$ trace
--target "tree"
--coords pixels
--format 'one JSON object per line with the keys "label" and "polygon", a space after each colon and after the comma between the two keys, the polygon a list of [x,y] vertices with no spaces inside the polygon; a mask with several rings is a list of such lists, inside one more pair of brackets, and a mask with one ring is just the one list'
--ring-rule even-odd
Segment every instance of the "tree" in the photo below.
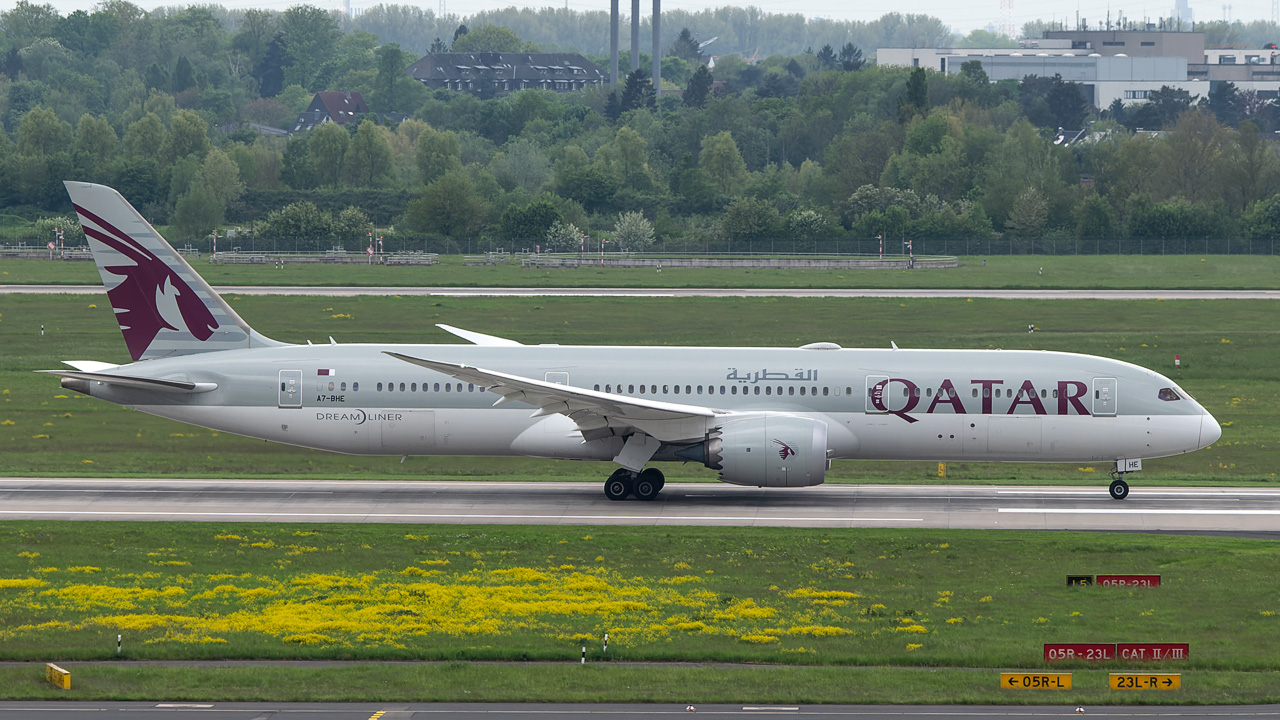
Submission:
{"label": "tree", "polygon": [[1096,193],[1091,192],[1077,205],[1074,212],[1076,236],[1081,239],[1107,240],[1114,235],[1116,222],[1114,212],[1110,204]]}
{"label": "tree", "polygon": [[654,240],[654,231],[651,223],[640,212],[625,212],[618,215],[613,234],[613,239],[619,250],[630,252],[644,252],[651,246]]}
{"label": "tree", "polygon": [[359,208],[354,206],[349,206],[337,213],[332,222],[332,234],[334,242],[344,247],[351,241],[358,245],[367,239],[372,224],[367,214]]}
{"label": "tree", "polygon": [[1225,165],[1224,174],[1233,206],[1237,209],[1244,210],[1262,198],[1272,196],[1277,189],[1277,183],[1280,178],[1280,160],[1272,150],[1257,126],[1246,119],[1240,123],[1237,142],[1229,145]]}
{"label": "tree", "polygon": [[542,240],[543,249],[548,252],[555,251],[567,252],[581,247],[584,236],[578,227],[571,223],[555,221],[547,230]]}
{"label": "tree", "polygon": [[536,243],[547,236],[547,232],[554,224],[562,222],[564,218],[560,211],[551,201],[544,199],[520,206],[510,204],[503,212],[498,224],[498,234],[504,241],[512,243]]}
{"label": "tree", "polygon": [[281,166],[280,179],[290,187],[299,190],[304,190],[316,187],[317,181],[314,168],[311,163],[308,147],[309,139],[307,135],[299,135],[291,138],[285,148],[281,160]]}
{"label": "tree", "polygon": [[1013,237],[1021,242],[1018,246],[1024,250],[1034,250],[1034,241],[1043,234],[1048,215],[1048,205],[1043,195],[1035,187],[1027,187],[1014,201],[1006,226]]}
{"label": "tree", "polygon": [[865,62],[862,52],[857,46],[850,42],[844,45],[840,51],[839,60],[840,66],[842,70],[848,72],[860,70],[864,66]]}
{"label": "tree", "polygon": [[813,242],[827,235],[829,231],[829,222],[823,215],[811,209],[803,209],[791,213],[786,220],[786,232],[792,239],[805,243]]}
{"label": "tree", "polygon": [[461,168],[460,151],[460,142],[457,134],[449,130],[441,131],[428,126],[420,133],[415,146],[415,161],[425,183],[429,183],[441,176]]}
{"label": "tree", "polygon": [[265,221],[258,224],[257,233],[260,238],[271,240],[293,240],[299,249],[312,250],[327,249],[332,238],[332,220],[329,214],[322,211],[311,201],[301,201],[287,205],[279,210],[269,213]]}
{"label": "tree", "polygon": [[620,109],[621,113],[636,109],[656,109],[656,93],[653,87],[651,78],[643,67],[628,74],[626,78],[623,92],[620,101]]}
{"label": "tree", "polygon": [[536,51],[532,46],[528,46],[514,31],[507,27],[487,23],[456,37],[453,43],[452,52],[458,53],[487,52],[509,52]]}
{"label": "tree", "polygon": [[1237,125],[1241,116],[1242,106],[1240,95],[1234,83],[1227,81],[1212,84],[1206,100],[1202,101],[1214,115],[1221,124],[1233,127]]}
{"label": "tree", "polygon": [[456,240],[474,237],[486,224],[490,206],[476,191],[475,185],[465,172],[453,171],[433,180],[423,191],[420,197],[410,202],[404,218],[412,229],[440,234]]}
{"label": "tree", "polygon": [[377,187],[389,182],[391,173],[393,154],[386,129],[367,119],[361,122],[355,135],[351,139],[344,154],[342,164],[342,174],[347,184],[356,187]]}
{"label": "tree", "polygon": [[709,67],[700,64],[693,74],[687,86],[683,96],[683,104],[689,107],[698,108],[703,107],[709,95],[713,82],[713,77]]}
{"label": "tree", "polygon": [[731,132],[725,131],[716,135],[703,139],[698,161],[699,166],[712,177],[721,193],[730,196],[746,175],[746,165]]}
{"label": "tree", "polygon": [[431,44],[428,50],[428,54],[436,54],[449,52],[449,46],[442,41],[440,37],[436,37]]}
{"label": "tree", "polygon": [[504,190],[511,191],[520,188],[530,193],[536,193],[547,182],[551,172],[550,161],[538,145],[533,141],[523,138],[518,138],[510,141],[489,163],[489,169]]}
{"label": "tree", "polygon": [[904,96],[898,100],[898,116],[899,122],[904,123],[917,115],[927,114],[929,110],[929,98],[927,77],[924,68],[917,67],[913,69],[909,75]]}
{"label": "tree", "polygon": [[216,227],[225,211],[225,206],[221,204],[209,189],[200,185],[193,187],[177,201],[172,224],[182,239],[190,241],[208,236]]}
{"label": "tree", "polygon": [[691,62],[699,62],[701,58],[701,49],[698,41],[687,27],[682,29],[673,43],[668,53],[670,55]]}
{"label": "tree", "polygon": [[1193,108],[1184,112],[1168,132],[1160,146],[1156,175],[1158,186],[1166,197],[1181,197],[1192,203],[1221,196],[1222,189],[1219,180],[1224,169],[1226,132],[1210,112],[1197,108]]}
{"label": "tree", "polygon": [[160,148],[160,154],[163,162],[169,163],[194,153],[202,160],[209,147],[208,125],[200,115],[188,110],[181,110],[172,119],[169,133]]}
{"label": "tree", "polygon": [[328,121],[311,131],[308,146],[308,152],[318,185],[336,187],[342,175],[342,165],[350,139],[348,132],[341,126]]}
{"label": "tree", "polygon": [[75,149],[93,157],[100,163],[106,161],[115,154],[119,141],[114,130],[106,119],[85,113],[79,120],[76,128]]}
{"label": "tree", "polygon": [[190,62],[184,54],[178,57],[170,83],[170,88],[173,93],[177,93],[188,89],[196,85],[195,73]]}
{"label": "tree", "polygon": [[1191,106],[1190,91],[1163,86],[1158,90],[1151,91],[1148,96],[1149,103],[1159,121],[1160,127],[1166,127],[1176,122],[1179,116]]}
{"label": "tree", "polygon": [[820,69],[829,70],[836,68],[838,62],[836,52],[830,44],[825,44],[819,51],[816,56]]}
{"label": "tree", "polygon": [[34,156],[43,156],[67,150],[72,140],[72,130],[70,124],[59,119],[53,111],[43,106],[37,106],[24,116],[18,126],[18,139],[17,148],[19,153]]}
{"label": "tree", "polygon": [[729,205],[721,219],[721,232],[728,242],[753,242],[775,238],[780,220],[777,210],[769,203],[760,198],[740,198]]}
{"label": "tree", "polygon": [[294,5],[281,14],[279,23],[283,44],[287,58],[283,64],[284,84],[297,84],[310,89],[312,84],[320,68],[327,59],[342,35],[334,18],[324,10],[310,5]]}

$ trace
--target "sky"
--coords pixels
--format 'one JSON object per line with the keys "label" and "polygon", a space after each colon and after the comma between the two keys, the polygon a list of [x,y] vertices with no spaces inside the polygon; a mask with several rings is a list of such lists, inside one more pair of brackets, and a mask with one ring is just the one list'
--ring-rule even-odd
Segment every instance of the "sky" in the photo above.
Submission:
{"label": "sky", "polygon": [[[733,5],[754,5],[769,13],[783,13],[843,20],[871,21],[890,11],[934,15],[962,35],[975,29],[998,26],[1002,15],[1001,0],[977,0],[971,3],[952,0],[914,0],[901,4],[856,3],[830,0],[754,0]],[[1094,26],[1111,12],[1113,18],[1120,12],[1133,21],[1172,15],[1173,0],[1142,0],[1125,4],[1106,0],[1082,0],[1076,3],[1055,3],[1048,0],[1010,0],[1013,4],[1012,14],[1015,27],[1032,20],[1066,20],[1073,25],[1078,12]],[[1230,19],[1244,21],[1271,20],[1271,3],[1266,0],[1230,0],[1230,4],[1200,0],[1190,0],[1189,5],[1197,21]],[[447,13],[463,15],[512,6],[539,8],[549,4],[583,11],[608,10],[609,2],[600,0],[562,0],[556,4],[543,0],[445,0]],[[285,9],[304,0],[212,0],[228,8],[252,8]],[[727,4],[713,0],[662,0],[663,9],[679,9],[694,12]],[[92,0],[45,0],[63,14],[79,9],[91,10],[96,3]],[[191,4],[183,1],[132,0],[147,10],[160,5]],[[341,0],[312,0],[306,4],[335,9],[341,7]],[[377,5],[380,0],[352,0],[352,8]],[[649,16],[652,8],[652,0],[641,0],[642,16]],[[424,6],[438,11],[441,0],[422,0]],[[15,0],[0,0],[0,10],[12,9]],[[623,15],[629,13],[630,0],[621,0]],[[406,0],[383,0],[391,5]]]}

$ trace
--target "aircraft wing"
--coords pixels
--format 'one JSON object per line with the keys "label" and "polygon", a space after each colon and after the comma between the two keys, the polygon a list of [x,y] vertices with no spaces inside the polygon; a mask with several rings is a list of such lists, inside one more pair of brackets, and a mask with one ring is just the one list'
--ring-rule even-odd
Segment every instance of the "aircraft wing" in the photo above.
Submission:
{"label": "aircraft wing", "polygon": [[501,397],[495,405],[511,402],[522,402],[539,407],[534,416],[562,414],[575,421],[586,440],[626,434],[633,429],[639,429],[659,440],[670,442],[700,438],[705,432],[705,418],[713,418],[730,413],[701,406],[665,402],[590,390],[460,364],[413,357],[393,352],[385,352],[389,356],[481,386]]}
{"label": "aircraft wing", "polygon": [[39,370],[35,372],[113,385],[154,391],[180,393],[200,393],[212,391],[217,388],[217,384],[210,382],[195,382],[120,375],[100,372],[93,372],[58,370]]}

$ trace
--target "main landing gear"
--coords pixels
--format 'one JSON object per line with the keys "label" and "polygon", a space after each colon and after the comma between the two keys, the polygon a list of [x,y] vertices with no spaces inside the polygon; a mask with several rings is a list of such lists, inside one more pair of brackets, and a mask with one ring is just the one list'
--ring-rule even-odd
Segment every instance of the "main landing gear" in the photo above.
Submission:
{"label": "main landing gear", "polygon": [[664,474],[654,468],[648,468],[638,473],[622,468],[617,468],[606,481],[604,487],[606,496],[612,501],[622,501],[633,495],[637,500],[648,501],[655,500],[665,484]]}

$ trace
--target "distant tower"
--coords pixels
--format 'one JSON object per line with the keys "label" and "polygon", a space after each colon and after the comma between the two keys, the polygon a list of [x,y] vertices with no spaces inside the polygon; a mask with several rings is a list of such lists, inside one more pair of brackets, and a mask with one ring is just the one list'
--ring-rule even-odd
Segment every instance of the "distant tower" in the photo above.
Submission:
{"label": "distant tower", "polygon": [[[1193,13],[1189,6],[1189,0],[1176,0],[1175,7],[1175,16],[1179,23],[1190,25],[1193,21]],[[1275,13],[1276,1],[1273,0],[1273,16]]]}
{"label": "distant tower", "polygon": [[1014,25],[1013,12],[1013,0],[1000,0],[1000,22],[998,30],[998,34],[1002,34],[1012,39],[1017,39],[1017,31]]}

